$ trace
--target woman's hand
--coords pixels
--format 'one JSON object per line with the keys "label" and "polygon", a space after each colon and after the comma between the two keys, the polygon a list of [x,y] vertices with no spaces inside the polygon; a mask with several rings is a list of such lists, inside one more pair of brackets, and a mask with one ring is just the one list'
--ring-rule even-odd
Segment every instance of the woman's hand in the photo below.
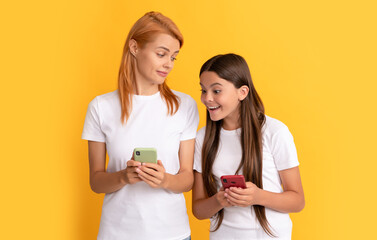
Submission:
{"label": "woman's hand", "polygon": [[140,166],[136,168],[136,172],[138,173],[139,178],[145,182],[153,188],[166,188],[166,182],[165,169],[160,159],[159,161],[158,159],[157,164],[151,163],[142,163],[141,166]]}
{"label": "woman's hand", "polygon": [[124,172],[124,180],[126,184],[133,184],[141,181],[141,179],[139,177],[137,172],[136,171],[137,167],[141,166],[141,163],[136,161],[132,159],[128,161],[127,162],[127,168],[123,170]]}
{"label": "woman's hand", "polygon": [[215,198],[217,201],[222,207],[222,208],[231,206],[230,202],[228,200],[225,196],[225,192],[222,186],[219,191],[215,194]]}
{"label": "woman's hand", "polygon": [[224,194],[226,198],[232,206],[236,206],[245,207],[253,205],[259,205],[260,197],[263,190],[259,188],[254,184],[250,182],[246,182],[246,188],[244,189],[235,187],[231,187],[227,189],[225,189],[225,194]]}

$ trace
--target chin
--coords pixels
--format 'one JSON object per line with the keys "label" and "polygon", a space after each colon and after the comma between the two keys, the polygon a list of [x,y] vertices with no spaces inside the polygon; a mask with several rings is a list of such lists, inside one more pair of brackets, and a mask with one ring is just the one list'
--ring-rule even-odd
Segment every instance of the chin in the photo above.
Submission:
{"label": "chin", "polygon": [[210,119],[213,121],[218,121],[222,119],[223,118],[212,116],[210,114]]}
{"label": "chin", "polygon": [[162,78],[164,79],[157,79],[153,82],[156,84],[160,85],[164,83],[166,78]]}

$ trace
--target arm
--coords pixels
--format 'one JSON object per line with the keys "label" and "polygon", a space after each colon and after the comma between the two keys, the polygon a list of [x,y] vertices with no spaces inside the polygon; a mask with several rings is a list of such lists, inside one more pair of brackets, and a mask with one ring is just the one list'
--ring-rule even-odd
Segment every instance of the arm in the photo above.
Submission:
{"label": "arm", "polygon": [[157,188],[163,188],[171,191],[176,193],[180,193],[190,191],[192,187],[193,181],[193,167],[194,149],[195,139],[189,139],[191,140],[182,141],[180,142],[179,153],[180,168],[177,174],[173,175],[168,173],[166,173],[161,161],[159,159],[157,164],[149,163],[144,163],[139,167],[136,170],[140,178],[152,187]]}
{"label": "arm", "polygon": [[261,205],[266,207],[277,211],[286,213],[295,212],[299,212],[304,208],[305,204],[304,194],[299,171],[299,167],[296,167],[280,171],[279,173],[284,191],[281,193],[275,193],[263,190],[259,188],[252,183],[247,181],[247,189],[231,188],[226,190],[226,195],[231,204],[239,206]]}
{"label": "arm", "polygon": [[138,162],[131,160],[127,162],[127,168],[123,170],[117,172],[111,173],[107,173],[105,168],[106,160],[106,143],[100,142],[88,141],[89,153],[90,179],[90,185],[92,190],[97,193],[109,193],[114,192],[122,188],[127,184],[132,184],[142,180],[138,176],[135,170],[136,166],[141,165]]}
{"label": "arm", "polygon": [[195,217],[201,220],[210,218],[214,215],[219,211],[225,207],[230,206],[230,205],[224,195],[225,193],[222,189],[217,193],[211,197],[208,197],[205,191],[202,178],[202,174],[195,171],[194,176],[194,185],[192,191],[192,210]]}

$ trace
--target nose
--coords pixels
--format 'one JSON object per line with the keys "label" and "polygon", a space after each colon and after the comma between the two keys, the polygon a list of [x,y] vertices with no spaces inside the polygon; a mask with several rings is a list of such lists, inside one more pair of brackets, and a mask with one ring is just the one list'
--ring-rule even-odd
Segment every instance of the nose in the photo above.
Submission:
{"label": "nose", "polygon": [[213,101],[213,99],[212,94],[211,94],[208,92],[204,93],[202,95],[202,102],[205,103],[209,103]]}
{"label": "nose", "polygon": [[169,58],[164,64],[163,66],[165,67],[163,68],[170,69],[173,67],[173,60],[172,62]]}

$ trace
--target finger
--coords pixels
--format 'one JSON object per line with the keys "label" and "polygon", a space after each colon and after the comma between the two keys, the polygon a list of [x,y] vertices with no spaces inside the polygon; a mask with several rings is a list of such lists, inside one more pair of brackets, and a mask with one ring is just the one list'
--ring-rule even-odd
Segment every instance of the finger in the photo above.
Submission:
{"label": "finger", "polygon": [[240,201],[244,200],[243,196],[240,195],[231,191],[230,191],[224,195],[228,198],[226,199],[229,199],[233,201]]}
{"label": "finger", "polygon": [[129,160],[128,162],[127,160],[127,165],[128,167],[132,167],[141,166],[141,163],[133,160]]}
{"label": "finger", "polygon": [[162,161],[160,160],[158,160],[157,163],[159,166],[163,167]]}
{"label": "finger", "polygon": [[227,198],[232,205],[235,206],[239,206],[243,207],[250,206],[250,203],[248,202],[246,197],[244,196],[241,197],[243,198],[236,198],[233,196],[227,195]]}
{"label": "finger", "polygon": [[157,184],[156,184],[152,181],[148,179],[141,175],[139,176],[141,180],[142,180],[152,187],[155,188],[157,187]]}
{"label": "finger", "polygon": [[148,167],[143,166],[141,167],[137,168],[141,170],[141,171],[146,173],[154,177],[158,177],[159,173],[159,172],[152,168],[148,168]]}
{"label": "finger", "polygon": [[144,177],[142,178],[152,182],[156,184],[159,184],[159,179],[156,178],[156,177],[149,174],[145,172],[140,169],[135,170],[137,171],[139,177]]}
{"label": "finger", "polygon": [[135,170],[135,172],[132,172],[128,174],[128,177],[131,178],[139,178],[138,174]]}
{"label": "finger", "polygon": [[144,166],[148,168],[155,169],[153,170],[161,172],[163,169],[164,168],[160,165],[153,163],[143,163],[142,166]]}
{"label": "finger", "polygon": [[229,206],[237,206],[237,203],[235,203],[228,199],[227,202]]}
{"label": "finger", "polygon": [[229,191],[237,194],[242,195],[248,194],[247,193],[245,190],[245,189],[234,187],[232,187],[228,190],[231,190]]}
{"label": "finger", "polygon": [[136,172],[127,172],[126,175],[128,179],[128,182],[132,184],[133,183],[135,183],[141,181],[141,180]]}
{"label": "finger", "polygon": [[225,199],[222,204],[222,206],[227,207],[232,206],[232,205],[228,199]]}
{"label": "finger", "polygon": [[240,201],[230,197],[227,198],[228,203],[232,205],[233,206],[240,206],[244,204],[244,202]]}
{"label": "finger", "polygon": [[138,177],[134,177],[130,178],[129,182],[132,184],[142,181],[142,179],[141,178],[137,176]]}

